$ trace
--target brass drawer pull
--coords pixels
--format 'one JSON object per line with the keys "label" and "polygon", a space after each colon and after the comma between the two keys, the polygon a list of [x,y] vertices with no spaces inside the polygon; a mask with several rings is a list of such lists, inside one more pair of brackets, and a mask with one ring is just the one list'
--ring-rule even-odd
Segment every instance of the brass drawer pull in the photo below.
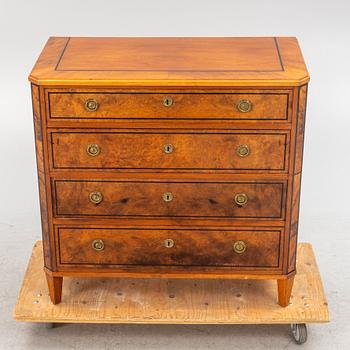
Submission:
{"label": "brass drawer pull", "polygon": [[89,197],[90,201],[94,204],[98,204],[102,202],[103,198],[103,197],[101,192],[91,192],[89,195]]}
{"label": "brass drawer pull", "polygon": [[250,112],[252,108],[252,102],[246,99],[243,99],[239,101],[237,105],[237,108],[240,112],[245,113]]}
{"label": "brass drawer pull", "polygon": [[173,99],[171,97],[167,96],[163,98],[163,105],[167,107],[170,107],[173,103]]}
{"label": "brass drawer pull", "polygon": [[246,243],[243,241],[235,241],[233,245],[233,249],[235,253],[240,254],[244,253],[246,251],[247,247]]}
{"label": "brass drawer pull", "polygon": [[170,192],[165,192],[162,197],[165,202],[169,202],[173,200],[173,194]]}
{"label": "brass drawer pull", "polygon": [[243,158],[244,157],[248,156],[250,154],[250,150],[248,146],[244,144],[237,146],[236,152],[238,156]]}
{"label": "brass drawer pull", "polygon": [[92,156],[96,156],[100,154],[100,147],[96,144],[89,144],[87,147],[87,151],[88,155]]}
{"label": "brass drawer pull", "polygon": [[86,99],[84,106],[87,111],[92,112],[96,111],[99,107],[99,106],[98,102],[94,99],[88,99],[87,101]]}
{"label": "brass drawer pull", "polygon": [[166,154],[169,154],[173,152],[174,150],[174,146],[171,144],[167,144],[165,145],[164,145],[163,149]]}
{"label": "brass drawer pull", "polygon": [[93,240],[92,244],[92,248],[96,251],[100,251],[104,250],[104,242],[100,239],[95,239],[97,240]]}
{"label": "brass drawer pull", "polygon": [[240,194],[236,194],[234,199],[236,204],[239,206],[244,206],[248,201],[248,196],[244,193],[238,193]]}
{"label": "brass drawer pull", "polygon": [[165,239],[164,244],[165,247],[168,248],[172,248],[174,245],[175,244],[173,240],[171,239]]}

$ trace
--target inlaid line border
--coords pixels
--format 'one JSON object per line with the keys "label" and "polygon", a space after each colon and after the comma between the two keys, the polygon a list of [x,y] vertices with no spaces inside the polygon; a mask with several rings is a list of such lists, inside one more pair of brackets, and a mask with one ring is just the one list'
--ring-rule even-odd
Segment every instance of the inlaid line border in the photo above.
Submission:
{"label": "inlaid line border", "polygon": [[[126,228],[108,228],[108,230],[115,231],[123,231],[128,230],[132,231],[136,230],[143,231],[204,231],[213,232],[222,231],[231,233],[244,232],[273,232],[279,234],[278,247],[277,265],[255,265],[243,266],[245,268],[272,268],[279,269],[281,265],[280,257],[281,257],[280,250],[281,252],[281,241],[283,229],[238,229],[226,230],[209,229],[205,230],[199,229],[162,229]],[[61,266],[69,266],[73,265],[82,266],[97,266],[93,263],[62,263],[61,259],[60,230],[64,229],[83,230],[107,230],[103,227],[66,226],[62,226],[56,225],[55,230],[58,243],[58,261]],[[151,267],[155,267],[159,266],[166,267],[166,266],[178,268],[194,267],[195,268],[205,267],[214,268],[234,269],[241,268],[242,266],[234,265],[186,265],[164,264],[156,264],[158,265],[146,264],[141,265],[139,264],[103,264],[99,263],[98,265],[103,266],[128,266],[132,267],[136,266]]]}
{"label": "inlaid line border", "polygon": [[[263,181],[259,182],[251,181],[225,181],[221,182],[209,181],[168,181],[164,180],[160,181],[153,181],[135,180],[131,181],[109,180],[100,180],[52,179],[52,184],[54,196],[53,205],[53,213],[55,214],[55,218],[60,218],[64,217],[71,218],[89,218],[93,217],[102,218],[108,218],[112,217],[121,218],[132,218],[136,217],[145,218],[193,218],[228,219],[265,220],[269,220],[273,221],[286,219],[286,196],[288,185],[287,181]],[[121,183],[145,183],[149,184],[153,183],[157,184],[161,183],[170,184],[215,184],[234,185],[238,184],[253,185],[277,185],[281,186],[280,210],[279,216],[244,216],[240,215],[230,216],[217,216],[195,215],[162,215],[128,214],[95,214],[59,213],[57,188],[56,184],[60,182],[65,183],[110,183],[114,184]]]}
{"label": "inlaid line border", "polygon": [[207,70],[209,69],[203,70],[178,69],[176,70],[170,69],[166,70],[162,69],[59,69],[59,66],[66,51],[70,41],[71,37],[69,37],[63,48],[56,65],[54,69],[55,71],[70,72],[131,72],[165,72],[163,73],[172,72],[190,72],[194,73],[209,72],[215,73],[216,72],[220,73],[241,72],[248,72],[246,73],[253,72],[262,73],[267,72],[265,73],[274,72],[284,72],[285,70],[282,57],[279,46],[278,42],[277,37],[271,37],[274,42],[280,66],[280,69],[270,70],[216,70]]}

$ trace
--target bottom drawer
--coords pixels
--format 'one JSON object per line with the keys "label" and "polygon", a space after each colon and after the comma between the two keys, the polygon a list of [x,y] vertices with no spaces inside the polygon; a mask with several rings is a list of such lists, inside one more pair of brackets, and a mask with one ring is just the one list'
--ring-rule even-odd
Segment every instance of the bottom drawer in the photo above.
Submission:
{"label": "bottom drawer", "polygon": [[59,265],[82,265],[134,265],[197,266],[216,266],[277,268],[279,264],[279,257],[281,232],[277,230],[237,230],[233,231],[217,230],[162,230],[140,229],[58,228]]}

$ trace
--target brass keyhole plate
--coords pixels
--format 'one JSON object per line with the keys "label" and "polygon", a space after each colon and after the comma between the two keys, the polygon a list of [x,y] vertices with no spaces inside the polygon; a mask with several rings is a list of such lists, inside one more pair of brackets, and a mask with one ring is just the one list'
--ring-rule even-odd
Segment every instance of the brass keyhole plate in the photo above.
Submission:
{"label": "brass keyhole plate", "polygon": [[171,239],[165,239],[164,244],[166,248],[172,248],[174,245],[174,241]]}
{"label": "brass keyhole plate", "polygon": [[162,197],[165,202],[169,202],[173,200],[173,194],[170,192],[165,192]]}
{"label": "brass keyhole plate", "polygon": [[165,145],[164,145],[163,149],[166,154],[169,154],[173,152],[174,150],[174,146],[171,144],[167,144]]}
{"label": "brass keyhole plate", "polygon": [[167,96],[163,98],[163,105],[167,107],[170,107],[173,103],[173,99],[171,97]]}

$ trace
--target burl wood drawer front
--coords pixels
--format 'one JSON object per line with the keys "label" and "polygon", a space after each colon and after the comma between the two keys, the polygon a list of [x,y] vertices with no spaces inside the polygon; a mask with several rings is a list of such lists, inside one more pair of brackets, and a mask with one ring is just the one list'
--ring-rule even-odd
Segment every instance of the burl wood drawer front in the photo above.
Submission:
{"label": "burl wood drawer front", "polygon": [[159,118],[182,119],[209,119],[276,120],[288,120],[289,92],[272,93],[262,93],[257,91],[253,93],[224,93],[220,94],[214,93],[165,93],[161,94],[143,93],[65,93],[49,92],[49,109],[51,118],[81,118],[112,119]]}
{"label": "burl wood drawer front", "polygon": [[88,181],[56,180],[55,185],[56,207],[56,216],[148,216],[171,217],[219,217],[242,218],[262,218],[283,219],[285,210],[285,182],[269,183],[235,183],[161,182],[127,182],[105,181]]}
{"label": "burl wood drawer front", "polygon": [[285,170],[287,161],[287,133],[227,133],[223,134],[199,133],[179,133],[175,134],[155,133],[103,133],[71,132],[67,133],[55,132],[51,134],[52,140],[52,158],[53,168],[62,169],[68,168],[111,169],[200,169],[241,170],[270,170],[281,171]]}
{"label": "burl wood drawer front", "polygon": [[209,266],[266,267],[278,267],[279,263],[280,239],[280,231],[229,231],[175,230],[111,229],[58,228],[59,264],[114,265],[176,265]]}

